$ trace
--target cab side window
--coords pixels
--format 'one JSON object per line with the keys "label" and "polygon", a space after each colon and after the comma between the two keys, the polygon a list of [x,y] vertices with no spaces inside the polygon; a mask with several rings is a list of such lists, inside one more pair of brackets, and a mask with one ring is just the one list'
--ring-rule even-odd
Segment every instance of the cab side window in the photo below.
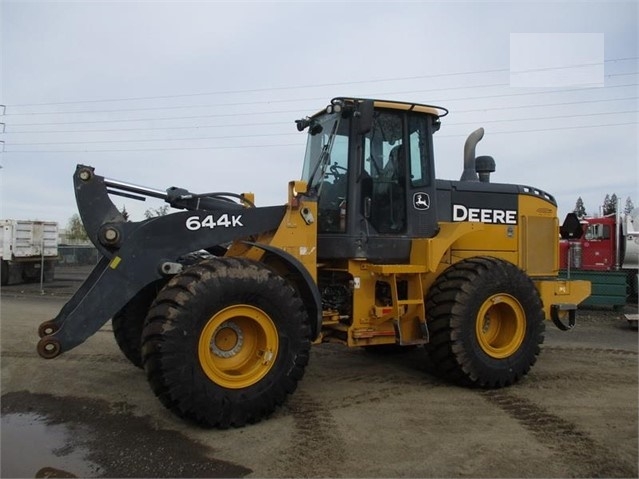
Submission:
{"label": "cab side window", "polygon": [[429,138],[427,124],[428,118],[423,115],[418,116],[409,116],[409,152],[410,176],[411,186],[416,187],[430,186],[431,182],[430,165],[428,154],[429,149],[428,138]]}
{"label": "cab side window", "polygon": [[378,233],[400,233],[406,231],[406,157],[408,153],[404,145],[403,125],[402,116],[391,112],[376,111],[372,128],[364,139],[364,169],[373,184],[370,192],[371,212],[369,221]]}

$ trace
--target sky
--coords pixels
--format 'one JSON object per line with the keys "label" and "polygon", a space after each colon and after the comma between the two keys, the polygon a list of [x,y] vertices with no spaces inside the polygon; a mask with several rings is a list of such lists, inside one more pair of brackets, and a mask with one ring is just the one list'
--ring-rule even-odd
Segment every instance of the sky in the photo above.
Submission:
{"label": "sky", "polygon": [[[77,163],[94,166],[98,175],[162,190],[175,185],[197,193],[216,191],[254,192],[258,207],[286,202],[287,181],[300,178],[306,137],[296,130],[294,120],[317,112],[337,96],[369,97],[441,105],[450,110],[434,140],[437,178],[458,180],[462,172],[464,140],[476,127],[486,129],[476,154],[494,156],[497,167],[491,181],[535,186],[556,197],[561,219],[582,196],[588,214],[597,214],[606,194],[616,194],[624,203],[628,196],[638,207],[639,111],[639,2],[592,1],[496,2],[415,1],[411,2],[322,1],[310,2],[23,1],[1,0],[0,5],[0,123],[0,148],[0,218],[52,220],[64,227],[77,210],[71,181]],[[160,200],[142,202],[116,197],[115,205],[126,208],[133,220],[143,220],[145,210],[161,207]]]}

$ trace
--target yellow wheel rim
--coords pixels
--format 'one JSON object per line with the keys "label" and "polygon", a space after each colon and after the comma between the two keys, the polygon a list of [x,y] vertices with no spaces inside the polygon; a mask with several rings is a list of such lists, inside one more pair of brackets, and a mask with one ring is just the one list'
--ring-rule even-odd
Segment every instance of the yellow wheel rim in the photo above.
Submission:
{"label": "yellow wheel rim", "polygon": [[248,387],[258,382],[269,372],[277,357],[279,342],[276,326],[268,315],[260,309],[247,305],[234,305],[221,310],[210,318],[201,332],[198,345],[199,361],[204,372],[211,380],[222,387],[236,389]]}
{"label": "yellow wheel rim", "polygon": [[518,300],[508,294],[497,294],[490,297],[483,303],[477,316],[476,325],[476,335],[480,348],[488,355],[498,360],[512,356],[520,347],[524,339],[526,331],[526,317],[523,309]]}

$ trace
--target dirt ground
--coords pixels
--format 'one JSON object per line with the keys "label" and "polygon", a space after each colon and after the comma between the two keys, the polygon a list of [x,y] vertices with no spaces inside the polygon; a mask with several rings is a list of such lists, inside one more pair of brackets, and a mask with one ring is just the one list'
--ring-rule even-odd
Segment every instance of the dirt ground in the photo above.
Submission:
{"label": "dirt ground", "polygon": [[[297,390],[270,419],[241,429],[207,430],[182,421],[163,408],[147,385],[144,373],[127,362],[115,344],[110,322],[81,346],[49,362],[36,354],[38,324],[56,315],[80,280],[69,272],[58,274],[55,284],[17,285],[2,289],[0,330],[1,338],[2,477],[498,477],[638,477],[638,333],[630,328],[622,313],[606,309],[581,310],[576,329],[565,334],[549,323],[540,359],[526,378],[512,388],[490,391],[462,389],[443,382],[426,373],[421,349],[390,355],[379,355],[329,344],[314,347],[306,373]],[[635,305],[625,312],[637,313]]]}

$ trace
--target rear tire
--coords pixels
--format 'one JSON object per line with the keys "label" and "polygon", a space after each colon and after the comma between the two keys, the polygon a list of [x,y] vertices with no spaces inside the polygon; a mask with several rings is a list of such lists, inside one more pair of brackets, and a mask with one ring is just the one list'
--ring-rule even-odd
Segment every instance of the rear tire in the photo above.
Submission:
{"label": "rear tire", "polygon": [[448,268],[435,282],[427,295],[427,312],[431,341],[426,346],[430,364],[435,367],[438,375],[462,385],[489,388],[503,387],[516,382],[527,373],[535,362],[544,339],[545,324],[541,300],[533,283],[527,275],[513,264],[495,258],[479,257],[461,261]]}
{"label": "rear tire", "polygon": [[[136,367],[144,369],[141,350],[142,336],[145,319],[153,301],[161,289],[168,280],[164,279],[155,281],[142,289],[112,318],[112,325],[115,338],[120,349],[128,360]],[[177,261],[185,267],[196,263],[200,260],[214,258],[211,254],[204,251],[196,251],[180,257]]]}
{"label": "rear tire", "polygon": [[5,260],[1,260],[0,263],[0,286],[4,286],[8,285],[9,281],[9,265],[7,261]]}
{"label": "rear tire", "polygon": [[135,366],[139,368],[143,368],[141,348],[142,334],[145,318],[153,301],[157,295],[163,283],[161,280],[150,284],[141,290],[117,313],[112,317],[112,326],[115,339],[118,346],[127,359]]}
{"label": "rear tire", "polygon": [[304,306],[293,287],[284,279],[260,263],[241,258],[220,258],[201,262],[176,276],[164,287],[152,305],[144,327],[142,352],[145,369],[152,389],[163,404],[177,415],[203,425],[222,428],[256,422],[272,413],[296,388],[297,383],[303,376],[309,357],[311,328]]}

